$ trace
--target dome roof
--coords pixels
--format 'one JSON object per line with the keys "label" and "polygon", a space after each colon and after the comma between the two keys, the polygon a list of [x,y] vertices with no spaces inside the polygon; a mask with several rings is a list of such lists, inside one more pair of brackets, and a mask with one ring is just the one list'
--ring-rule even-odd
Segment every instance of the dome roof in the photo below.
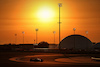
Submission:
{"label": "dome roof", "polygon": [[77,49],[88,49],[92,47],[92,42],[87,38],[81,35],[71,35],[67,37],[66,37],[60,42],[60,46],[61,48],[74,49],[74,48]]}
{"label": "dome roof", "polygon": [[40,48],[48,48],[49,46],[50,45],[46,42],[43,41],[39,43],[38,46]]}

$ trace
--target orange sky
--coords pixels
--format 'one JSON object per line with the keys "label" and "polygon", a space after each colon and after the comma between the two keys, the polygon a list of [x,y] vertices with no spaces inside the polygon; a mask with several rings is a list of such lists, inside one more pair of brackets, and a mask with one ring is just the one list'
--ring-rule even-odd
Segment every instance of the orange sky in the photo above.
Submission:
{"label": "orange sky", "polygon": [[[58,24],[59,20],[59,12],[58,3],[62,3],[61,12],[61,40],[66,37],[66,36],[71,35],[75,32],[73,32],[73,28],[76,28],[76,32],[74,33],[78,34],[85,36],[86,36],[85,30],[89,32],[87,37],[93,42],[100,42],[100,1],[98,0],[0,0],[0,44],[9,43],[15,43],[15,34],[17,34],[17,43],[23,43],[23,38],[22,31],[25,31],[25,43],[34,43],[34,41],[36,38],[36,33],[35,29],[37,28],[39,29],[38,34],[38,43],[42,41],[45,41],[49,43],[54,43],[54,36],[53,31],[56,31],[55,37],[55,41],[58,45],[59,41],[59,28]],[[39,16],[42,11],[43,10],[47,10],[51,11],[50,16],[49,18],[44,18],[41,16]]]}

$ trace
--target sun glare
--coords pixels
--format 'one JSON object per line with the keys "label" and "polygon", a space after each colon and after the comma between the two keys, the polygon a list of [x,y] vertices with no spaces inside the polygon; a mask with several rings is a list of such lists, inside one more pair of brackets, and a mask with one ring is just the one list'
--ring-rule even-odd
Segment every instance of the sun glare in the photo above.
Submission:
{"label": "sun glare", "polygon": [[52,9],[48,8],[43,8],[39,10],[37,14],[38,20],[39,20],[43,22],[50,22],[54,16],[54,13]]}
{"label": "sun glare", "polygon": [[39,15],[43,18],[49,18],[50,16],[50,12],[48,10],[44,10],[40,12],[42,13]]}

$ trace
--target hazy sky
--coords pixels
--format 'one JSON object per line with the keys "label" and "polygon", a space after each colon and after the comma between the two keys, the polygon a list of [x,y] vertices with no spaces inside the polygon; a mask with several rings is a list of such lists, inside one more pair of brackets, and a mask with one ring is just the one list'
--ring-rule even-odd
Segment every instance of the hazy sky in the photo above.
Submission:
{"label": "hazy sky", "polygon": [[[59,43],[59,34],[58,36],[59,30],[58,32],[59,28],[58,24],[59,20],[59,10],[58,3],[62,3],[61,12],[61,40],[67,36],[70,35],[74,34],[73,29],[74,28],[76,28],[76,32],[74,33],[79,34],[87,37],[93,42],[100,42],[100,0],[0,0],[0,44],[9,43],[15,43],[15,34],[17,34],[17,43],[23,43],[23,36],[22,31],[25,31],[24,38],[25,36],[25,43],[34,43],[34,41],[36,38],[36,33],[35,29],[37,28],[39,29],[38,34],[38,43],[42,41],[45,41],[49,43],[54,43],[54,36],[53,31],[56,31],[55,38],[56,43]],[[86,31],[88,31],[89,32],[87,36],[85,32]]]}

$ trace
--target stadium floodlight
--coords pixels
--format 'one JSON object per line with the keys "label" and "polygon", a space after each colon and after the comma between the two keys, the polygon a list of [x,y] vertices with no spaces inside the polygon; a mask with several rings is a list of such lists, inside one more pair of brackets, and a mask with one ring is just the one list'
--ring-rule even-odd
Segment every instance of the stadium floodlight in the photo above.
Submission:
{"label": "stadium floodlight", "polygon": [[37,43],[37,33],[38,29],[34,29],[36,30],[36,45]]}
{"label": "stadium floodlight", "polygon": [[56,31],[53,31],[54,35],[54,45],[55,43],[55,35]]}
{"label": "stadium floodlight", "polygon": [[62,7],[62,3],[58,3],[59,9],[59,50],[60,48],[60,22],[61,24],[60,19],[60,7]]}
{"label": "stadium floodlight", "polygon": [[76,28],[73,28],[74,34],[75,35]]}
{"label": "stadium floodlight", "polygon": [[17,34],[15,34],[15,45],[17,42]]}
{"label": "stadium floodlight", "polygon": [[23,38],[23,45],[24,43],[24,36],[25,32],[23,31],[22,30]]}

